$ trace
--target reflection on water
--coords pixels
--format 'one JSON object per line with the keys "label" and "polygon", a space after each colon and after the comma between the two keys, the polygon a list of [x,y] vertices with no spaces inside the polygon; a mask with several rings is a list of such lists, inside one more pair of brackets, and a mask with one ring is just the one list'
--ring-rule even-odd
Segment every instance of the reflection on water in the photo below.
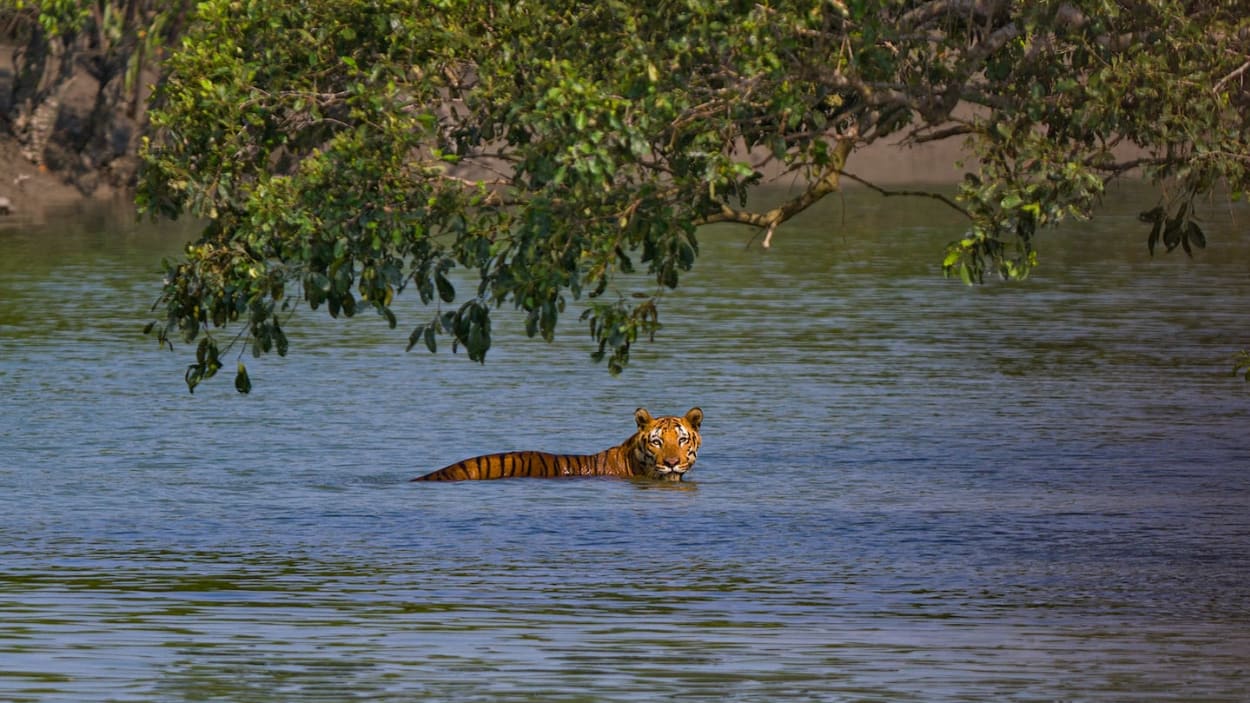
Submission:
{"label": "reflection on water", "polygon": [[[292,358],[248,360],[257,391],[238,397],[226,378],[187,395],[181,379],[187,351],[158,353],[141,334],[163,256],[175,254],[185,233],[85,215],[42,231],[0,231],[0,700],[25,701],[657,700],[1242,700],[1250,653],[1250,462],[1245,384],[1228,376],[1231,352],[1246,345],[1241,317],[1250,289],[1244,209],[1209,213],[1211,248],[1193,257],[1148,257],[1132,203],[1112,203],[1107,218],[1042,240],[1043,268],[1027,283],[968,289],[939,277],[940,249],[960,231],[940,210],[855,195],[778,234],[774,250],[745,249],[738,229],[705,230],[699,267],[661,313],[666,328],[619,379],[591,364],[575,324],[551,347],[519,338],[508,318],[485,367],[448,354],[402,353],[407,333],[372,319],[294,321]],[[676,485],[597,480],[410,484],[405,479],[478,452],[527,448],[589,453],[617,443],[631,431],[634,407],[675,413],[697,404],[708,414],[694,482]],[[412,307],[400,319],[415,325],[424,312]]]}

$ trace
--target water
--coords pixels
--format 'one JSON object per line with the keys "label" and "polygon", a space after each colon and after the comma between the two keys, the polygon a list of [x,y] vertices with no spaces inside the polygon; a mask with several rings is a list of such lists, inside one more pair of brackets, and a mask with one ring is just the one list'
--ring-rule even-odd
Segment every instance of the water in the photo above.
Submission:
{"label": "water", "polygon": [[[1244,303],[1250,299],[1248,209],[1204,208],[1210,248],[1194,257],[1148,257],[1131,192],[1114,195],[1100,220],[1044,235],[1042,269],[1028,282],[969,289],[940,277],[941,248],[961,227],[937,206],[854,193],[779,231],[771,252],[742,246],[750,234],[733,228],[704,231],[698,268],[660,311],[665,327],[619,379],[589,362],[581,328],[570,319],[554,346],[519,337],[515,320],[503,319],[485,367],[452,354],[403,353],[407,332],[428,314],[409,301],[394,332],[372,315],[339,322],[304,313],[291,324],[292,356],[250,360],[255,392],[240,397],[226,375],[188,395],[181,379],[190,351],[162,352],[140,334],[158,285],[159,258],[177,253],[187,228],[139,226],[109,213],[79,212],[41,227],[0,231],[0,700],[19,701],[654,701],[1244,700],[1250,665],[1250,387],[1229,375],[1232,352],[1245,346]],[[674,486],[601,480],[410,485],[405,479],[478,452],[526,448],[591,453],[625,439],[637,405],[665,415],[705,409],[704,444],[691,482]]]}

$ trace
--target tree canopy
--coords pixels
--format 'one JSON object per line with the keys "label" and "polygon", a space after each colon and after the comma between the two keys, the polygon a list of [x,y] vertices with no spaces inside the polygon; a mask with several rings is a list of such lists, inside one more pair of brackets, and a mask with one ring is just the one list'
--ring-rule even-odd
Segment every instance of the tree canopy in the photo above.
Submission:
{"label": "tree canopy", "polygon": [[[1202,247],[1206,239],[1195,217],[1197,197],[1215,190],[1237,194],[1250,190],[1250,14],[1245,1],[1099,0],[845,0],[742,2],[718,0],[493,2],[380,0],[207,0],[168,59],[154,100],[139,189],[140,206],[157,215],[205,217],[204,233],[169,268],[151,332],[163,343],[198,343],[186,379],[191,388],[220,369],[223,351],[237,342],[257,353],[287,353],[286,316],[305,305],[340,316],[371,310],[396,327],[393,298],[410,287],[430,308],[429,319],[410,321],[410,344],[436,349],[442,337],[482,361],[491,345],[491,310],[507,304],[523,310],[528,334],[550,340],[571,300],[583,307],[597,358],[619,373],[636,341],[656,333],[661,299],[697,261],[699,226],[730,221],[758,229],[764,246],[783,240],[785,222],[853,178],[855,152],[892,134],[910,143],[960,139],[972,164],[952,196],[931,193],[967,217],[966,234],[948,246],[943,271],[973,284],[988,275],[1023,278],[1036,263],[1035,240],[1041,230],[1071,217],[1089,217],[1109,181],[1133,172],[1161,185],[1159,201],[1144,204],[1142,235],[1151,250]],[[777,207],[753,210],[753,190],[780,176],[801,185]],[[242,364],[235,385],[251,388]]]}

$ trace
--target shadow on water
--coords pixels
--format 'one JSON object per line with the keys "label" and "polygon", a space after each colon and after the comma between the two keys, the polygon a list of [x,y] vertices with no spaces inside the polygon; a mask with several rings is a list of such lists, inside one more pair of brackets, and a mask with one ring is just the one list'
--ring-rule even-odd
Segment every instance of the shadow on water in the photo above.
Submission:
{"label": "shadow on water", "polygon": [[[160,352],[140,332],[159,287],[160,258],[176,255],[191,230],[85,213],[37,229],[0,231],[0,699],[17,701],[114,700],[340,701],[345,699],[506,701],[779,700],[965,701],[1146,700],[1242,701],[1250,651],[1250,449],[1245,384],[1229,376],[1231,352],[1243,346],[1250,254],[1245,206],[1204,212],[1210,247],[1194,256],[1148,256],[1133,191],[1114,193],[1104,217],[1039,238],[1043,265],[1029,281],[969,289],[940,277],[941,250],[961,226],[938,206],[849,193],[779,232],[771,251],[744,246],[750,234],[732,227],[702,230],[700,262],[660,310],[664,328],[617,379],[586,359],[592,349],[574,324],[551,346],[524,339],[518,319],[501,310],[494,349],[483,367],[452,354],[403,353],[408,332],[431,312],[405,300],[397,331],[369,315],[348,321],[297,315],[290,358],[247,359],[257,389],[237,396],[226,379],[187,394],[181,377],[190,351]],[[409,484],[406,479],[477,453],[523,449],[594,453],[632,432],[634,407],[678,413],[696,403],[706,411],[703,448],[690,481],[676,484],[602,480]]]}

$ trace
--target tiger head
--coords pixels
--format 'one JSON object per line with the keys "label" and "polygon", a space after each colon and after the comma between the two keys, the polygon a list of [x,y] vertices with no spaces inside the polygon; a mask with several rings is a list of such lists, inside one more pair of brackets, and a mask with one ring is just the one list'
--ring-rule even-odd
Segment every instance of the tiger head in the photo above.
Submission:
{"label": "tiger head", "polygon": [[650,478],[679,482],[693,466],[701,443],[699,430],[703,417],[702,411],[696,406],[682,417],[672,416],[653,418],[647,410],[639,407],[634,414],[639,429],[634,437],[633,456],[635,470]]}

